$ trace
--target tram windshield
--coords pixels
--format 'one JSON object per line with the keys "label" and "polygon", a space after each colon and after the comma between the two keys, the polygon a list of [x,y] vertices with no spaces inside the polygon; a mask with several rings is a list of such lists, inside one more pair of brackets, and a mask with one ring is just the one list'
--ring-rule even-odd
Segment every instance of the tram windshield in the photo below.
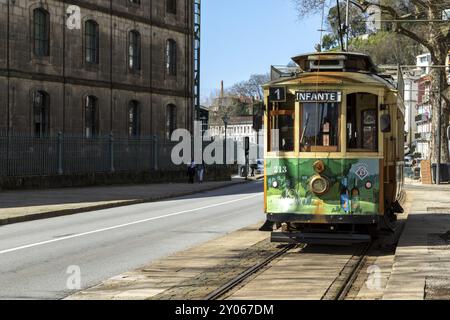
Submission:
{"label": "tram windshield", "polygon": [[301,120],[302,124],[301,131],[300,144],[302,152],[338,152],[339,128],[339,103],[304,103],[302,106],[302,115]]}

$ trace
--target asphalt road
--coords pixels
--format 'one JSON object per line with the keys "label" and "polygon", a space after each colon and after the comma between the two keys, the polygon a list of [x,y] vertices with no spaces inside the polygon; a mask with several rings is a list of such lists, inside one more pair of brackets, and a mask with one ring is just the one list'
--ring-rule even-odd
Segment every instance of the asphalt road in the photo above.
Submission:
{"label": "asphalt road", "polygon": [[263,211],[263,182],[245,183],[217,190],[161,202],[136,205],[10,225],[0,227],[0,299],[58,299],[63,298],[77,291],[78,279],[80,279],[82,289],[88,288],[116,275],[142,266],[157,259],[218,237],[222,235],[264,220]]}

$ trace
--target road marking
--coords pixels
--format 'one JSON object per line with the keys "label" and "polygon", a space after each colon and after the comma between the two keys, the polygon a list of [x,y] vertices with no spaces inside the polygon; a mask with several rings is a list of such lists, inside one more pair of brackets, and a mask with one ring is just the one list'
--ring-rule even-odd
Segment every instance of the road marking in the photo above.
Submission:
{"label": "road marking", "polygon": [[234,200],[232,200],[216,204],[198,208],[172,213],[166,215],[145,219],[123,224],[91,231],[72,235],[55,239],[44,241],[22,246],[17,247],[0,251],[0,254],[4,254],[39,246],[57,242],[75,238],[89,235],[103,232],[126,227],[147,222],[175,216],[187,213],[208,209],[225,205],[237,202],[246,200],[260,196],[263,193],[259,193],[254,195]]}

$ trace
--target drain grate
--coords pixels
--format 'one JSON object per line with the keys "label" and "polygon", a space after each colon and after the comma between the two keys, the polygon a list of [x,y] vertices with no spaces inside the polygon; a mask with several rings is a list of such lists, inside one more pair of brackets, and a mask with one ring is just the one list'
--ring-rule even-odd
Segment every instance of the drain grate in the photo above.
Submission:
{"label": "drain grate", "polygon": [[450,277],[426,277],[425,290],[425,300],[450,300]]}
{"label": "drain grate", "polygon": [[431,213],[442,214],[450,214],[450,207],[428,207],[427,210],[427,212]]}

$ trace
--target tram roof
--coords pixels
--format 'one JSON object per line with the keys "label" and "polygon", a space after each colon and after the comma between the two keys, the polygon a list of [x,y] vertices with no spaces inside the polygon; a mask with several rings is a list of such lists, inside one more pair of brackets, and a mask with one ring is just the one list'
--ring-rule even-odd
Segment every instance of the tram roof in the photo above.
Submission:
{"label": "tram roof", "polygon": [[298,80],[301,80],[300,84],[304,85],[321,83],[319,84],[360,84],[384,86],[394,90],[396,89],[392,76],[381,74],[377,69],[370,56],[360,53],[338,52],[319,52],[299,55],[291,59],[299,66],[293,67],[285,68],[272,67],[272,80],[262,87],[267,87],[276,84],[295,85],[299,84]]}
{"label": "tram roof", "polygon": [[299,66],[302,71],[309,71],[311,67],[309,63],[312,61],[318,61],[317,64],[320,65],[320,63],[325,64],[326,62],[339,61],[345,61],[345,65],[344,63],[343,66],[346,70],[353,70],[364,71],[374,73],[378,73],[377,68],[370,56],[362,53],[350,52],[335,51],[333,52],[319,52],[309,53],[298,55],[291,59]]}

